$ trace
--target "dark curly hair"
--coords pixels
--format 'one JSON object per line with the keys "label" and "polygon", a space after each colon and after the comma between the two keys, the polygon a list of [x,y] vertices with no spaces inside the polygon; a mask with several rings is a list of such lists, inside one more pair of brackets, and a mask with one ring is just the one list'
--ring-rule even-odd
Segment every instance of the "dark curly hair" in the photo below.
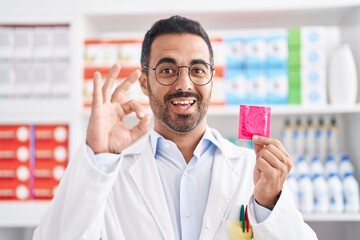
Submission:
{"label": "dark curly hair", "polygon": [[213,51],[208,35],[199,22],[195,21],[177,15],[166,19],[162,19],[154,23],[150,29],[149,29],[145,35],[144,40],[142,44],[141,59],[141,66],[147,66],[150,60],[151,46],[156,37],[166,34],[179,34],[186,33],[196,35],[201,37],[206,43],[208,47],[210,56],[210,64],[213,65]]}

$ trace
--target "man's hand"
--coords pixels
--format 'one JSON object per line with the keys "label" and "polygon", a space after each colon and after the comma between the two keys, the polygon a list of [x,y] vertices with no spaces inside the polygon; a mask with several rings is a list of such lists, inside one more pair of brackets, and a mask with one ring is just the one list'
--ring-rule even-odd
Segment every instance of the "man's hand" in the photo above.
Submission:
{"label": "man's hand", "polygon": [[[139,70],[134,71],[131,75],[118,86],[112,94],[112,90],[114,83],[120,71],[120,67],[118,64],[114,64],[110,70],[106,79],[102,87],[102,76],[98,71],[94,75],[94,89],[91,110],[91,114],[88,126],[87,133],[86,142],[95,153],[102,153],[106,152],[115,153],[119,153],[145,134],[149,128],[150,116],[144,114],[144,110],[143,106],[134,100],[127,100],[125,97],[126,92],[128,91],[134,82],[138,81],[141,74]],[[130,129],[124,124],[124,118],[134,111],[139,121],[137,125]]]}
{"label": "man's hand", "polygon": [[256,164],[254,170],[254,197],[259,204],[265,207],[269,208],[273,208],[275,205],[284,183],[292,167],[292,160],[290,156],[284,147],[279,140],[258,136],[254,136],[253,139],[254,148],[256,155]]}

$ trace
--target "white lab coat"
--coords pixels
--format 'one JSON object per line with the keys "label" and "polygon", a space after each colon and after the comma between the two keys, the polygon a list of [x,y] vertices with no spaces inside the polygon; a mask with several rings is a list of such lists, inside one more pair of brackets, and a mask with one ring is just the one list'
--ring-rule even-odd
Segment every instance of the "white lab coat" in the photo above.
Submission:
{"label": "white lab coat", "polygon": [[[47,240],[51,239],[74,240],[84,239],[89,240],[119,240],[162,239],[171,240],[175,239],[167,204],[149,139],[148,135],[123,152],[123,157],[113,173],[107,174],[93,165],[87,154],[84,143],[70,163],[49,208],[43,216],[40,224],[34,233],[33,240]],[[252,150],[236,146],[221,137],[217,131],[211,130],[222,146],[223,151],[217,150],[213,165],[213,170],[208,202],[204,214],[200,237],[201,240],[221,239],[229,239],[228,220],[239,220],[240,205],[249,203],[253,190],[253,170],[255,162],[255,155]],[[248,208],[254,234],[254,239],[258,240],[281,239],[288,240],[293,239],[306,240],[317,239],[315,233],[303,220],[302,216],[296,208],[289,189],[286,184],[277,203],[270,215],[264,222],[257,224],[254,215],[253,207]]]}

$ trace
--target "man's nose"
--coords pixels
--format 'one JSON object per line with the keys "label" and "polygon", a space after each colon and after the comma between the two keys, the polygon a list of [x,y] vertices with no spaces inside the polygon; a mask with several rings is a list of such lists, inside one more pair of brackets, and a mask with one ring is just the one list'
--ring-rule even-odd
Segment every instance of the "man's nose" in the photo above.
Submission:
{"label": "man's nose", "polygon": [[175,83],[176,90],[180,90],[185,91],[192,90],[193,86],[194,86],[193,83],[190,78],[189,73],[189,68],[185,66],[186,67],[179,67],[179,75],[178,79]]}

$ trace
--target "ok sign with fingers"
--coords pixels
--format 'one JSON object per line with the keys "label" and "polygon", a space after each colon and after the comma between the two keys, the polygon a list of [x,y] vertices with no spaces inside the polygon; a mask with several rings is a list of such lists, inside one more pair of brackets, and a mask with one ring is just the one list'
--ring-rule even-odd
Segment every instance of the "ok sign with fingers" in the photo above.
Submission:
{"label": "ok sign with fingers", "polygon": [[[94,88],[93,99],[91,109],[91,114],[87,131],[86,142],[95,153],[119,153],[129,146],[147,132],[149,128],[150,116],[144,114],[144,109],[142,105],[136,101],[126,99],[125,95],[134,82],[138,81],[141,74],[139,70],[134,71],[131,75],[118,86],[112,94],[112,90],[115,80],[119,74],[121,69],[119,64],[114,64],[110,70],[106,79],[102,87],[102,76],[98,71],[94,75]],[[133,127],[129,129],[124,122],[124,118],[133,112],[135,112],[139,122]]]}

